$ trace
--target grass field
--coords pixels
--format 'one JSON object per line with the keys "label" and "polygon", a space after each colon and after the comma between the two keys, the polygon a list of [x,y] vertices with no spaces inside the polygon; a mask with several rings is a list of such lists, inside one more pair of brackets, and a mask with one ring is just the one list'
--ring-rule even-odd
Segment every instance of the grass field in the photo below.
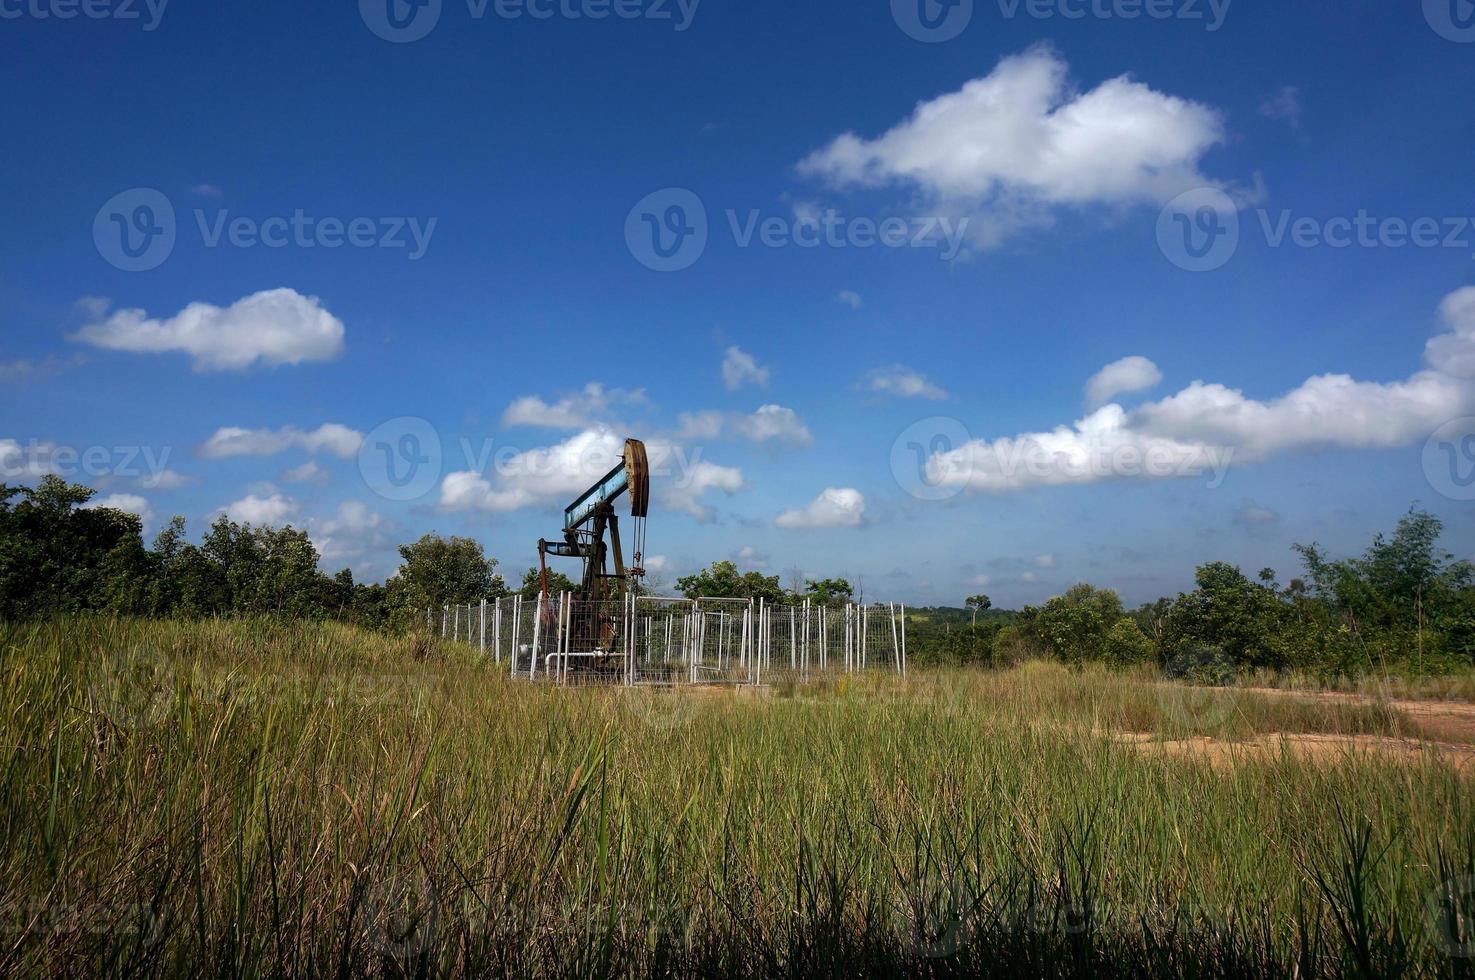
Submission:
{"label": "grass field", "polygon": [[1475,951],[1475,729],[1460,722],[1467,706],[1269,691],[1211,692],[1036,663],[1006,673],[944,672],[783,685],[764,691],[559,690],[510,681],[463,649],[421,638],[387,639],[335,625],[74,621],[0,628],[4,759],[0,974],[535,975],[1475,976]]}

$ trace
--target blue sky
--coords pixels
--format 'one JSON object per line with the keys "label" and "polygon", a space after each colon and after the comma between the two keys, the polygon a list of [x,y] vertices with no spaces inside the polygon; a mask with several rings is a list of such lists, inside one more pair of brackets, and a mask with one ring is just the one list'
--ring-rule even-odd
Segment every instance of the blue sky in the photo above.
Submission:
{"label": "blue sky", "polygon": [[[791,3],[651,0],[409,4],[392,0],[227,3],[0,0],[6,154],[0,155],[0,462],[13,483],[56,469],[145,514],[148,533],[176,512],[198,533],[216,513],[308,527],[331,565],[375,580],[394,570],[394,545],[431,530],[477,536],[511,573],[527,567],[566,504],[628,434],[647,439],[663,459],[648,545],[664,580],[729,556],[774,574],[849,575],[873,598],[952,603],[984,590],[1001,606],[1040,601],[1081,579],[1118,588],[1130,603],[1189,587],[1194,565],[1213,558],[1293,573],[1293,541],[1355,552],[1416,501],[1445,518],[1451,551],[1475,553],[1467,436],[1475,425],[1475,200],[1470,193],[1475,39],[1468,2],[1301,4],[1153,0]],[[385,458],[423,460],[404,492],[386,480]]]}

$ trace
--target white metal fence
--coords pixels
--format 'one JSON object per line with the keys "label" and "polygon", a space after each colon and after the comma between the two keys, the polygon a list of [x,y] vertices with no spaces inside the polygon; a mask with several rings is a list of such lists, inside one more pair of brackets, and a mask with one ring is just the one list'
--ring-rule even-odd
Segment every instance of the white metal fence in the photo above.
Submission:
{"label": "white metal fence", "polygon": [[761,600],[664,598],[627,596],[623,600],[592,602],[565,593],[536,599],[512,597],[427,611],[427,626],[445,638],[470,645],[515,678],[555,680],[564,683],[689,684],[763,684],[780,679],[869,670],[906,671],[906,614],[902,604],[773,605]]}

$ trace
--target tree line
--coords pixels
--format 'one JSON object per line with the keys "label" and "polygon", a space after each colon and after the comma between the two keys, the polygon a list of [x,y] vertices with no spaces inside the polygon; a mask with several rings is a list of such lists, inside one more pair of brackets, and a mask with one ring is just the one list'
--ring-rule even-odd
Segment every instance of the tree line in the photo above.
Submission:
{"label": "tree line", "polygon": [[1390,535],[1378,534],[1360,557],[1332,559],[1317,545],[1294,545],[1302,573],[1282,585],[1275,570],[1265,567],[1252,578],[1232,564],[1212,561],[1196,569],[1194,590],[1127,610],[1116,592],[1081,582],[1041,605],[1014,613],[991,610],[987,595],[969,598],[969,611],[926,609],[909,618],[915,661],[1003,666],[1031,657],[1048,657],[1076,666],[1095,662],[1118,668],[1150,663],[1172,676],[1205,683],[1226,683],[1245,671],[1303,671],[1327,678],[1361,676],[1372,672],[1443,673],[1475,666],[1475,566],[1440,549],[1442,522],[1432,514],[1413,508]]}
{"label": "tree line", "polygon": [[[1323,675],[1356,676],[1372,671],[1443,672],[1475,665],[1475,567],[1439,549],[1442,523],[1428,512],[1412,509],[1389,536],[1377,535],[1362,556],[1335,560],[1315,544],[1294,546],[1302,573],[1283,585],[1268,567],[1252,578],[1233,565],[1213,561],[1197,568],[1194,590],[1128,610],[1116,592],[1081,582],[1041,605],[1014,612],[994,609],[988,595],[969,596],[963,608],[917,608],[908,616],[909,656],[916,663],[1004,666],[1031,657],[1051,657],[1067,664],[1156,665],[1170,674],[1213,683],[1246,670],[1304,670]],[[196,545],[188,540],[184,518],[175,517],[146,547],[139,516],[89,505],[96,491],[47,475],[35,488],[0,484],[0,621],[83,613],[154,617],[262,616],[339,619],[375,629],[402,630],[422,622],[426,609],[515,595],[535,597],[543,584],[540,569],[530,567],[513,586],[504,581],[496,562],[474,539],[430,534],[399,548],[400,569],[384,583],[357,583],[348,568],[330,576],[320,569],[320,555],[304,530],[251,526],[219,516]],[[779,579],[720,560],[675,582],[681,595],[840,605],[857,600],[856,589],[846,578],[796,579],[786,588]],[[550,592],[573,591],[573,583],[560,572],[548,570]]]}

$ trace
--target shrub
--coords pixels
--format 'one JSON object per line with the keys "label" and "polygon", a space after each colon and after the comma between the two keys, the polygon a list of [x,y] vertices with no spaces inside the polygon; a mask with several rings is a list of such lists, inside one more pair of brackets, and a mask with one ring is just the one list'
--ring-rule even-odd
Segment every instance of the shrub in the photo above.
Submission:
{"label": "shrub", "polygon": [[1163,671],[1166,677],[1188,683],[1209,686],[1231,686],[1237,681],[1237,674],[1234,661],[1224,649],[1216,645],[1204,643],[1196,643],[1186,646],[1169,659]]}

